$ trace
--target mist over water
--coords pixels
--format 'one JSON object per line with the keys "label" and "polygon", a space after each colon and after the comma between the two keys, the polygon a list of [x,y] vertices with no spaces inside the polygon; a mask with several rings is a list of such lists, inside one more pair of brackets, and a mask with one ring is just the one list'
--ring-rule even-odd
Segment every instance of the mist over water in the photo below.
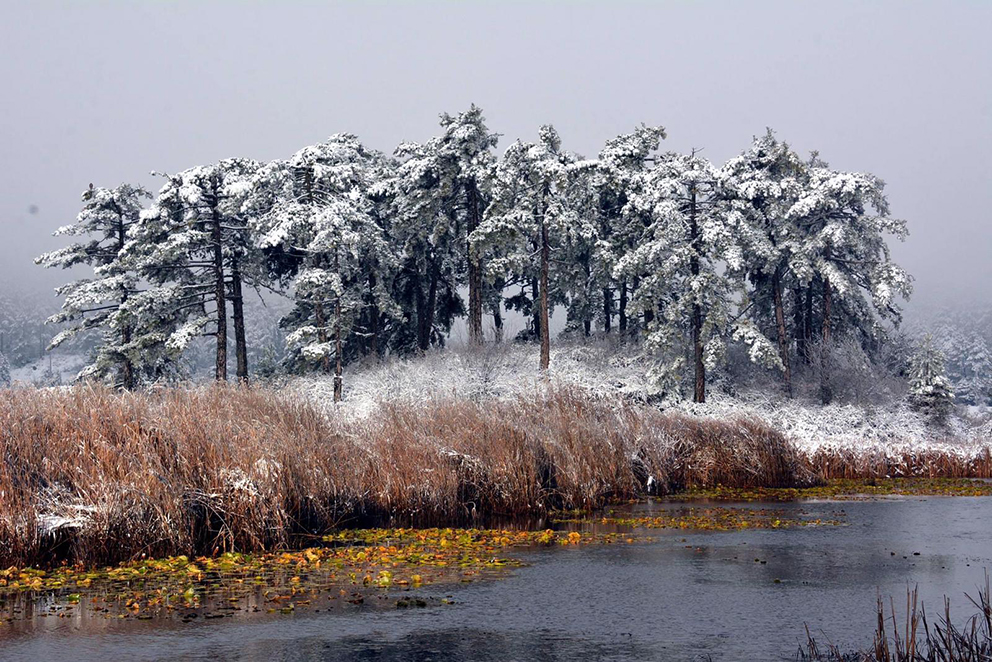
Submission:
{"label": "mist over water", "polygon": [[0,291],[50,292],[67,274],[34,266],[31,258],[61,244],[50,233],[75,218],[86,185],[113,186],[125,180],[157,189],[162,182],[148,171],[173,171],[235,155],[273,160],[342,130],[358,134],[370,146],[390,153],[403,140],[424,140],[437,132],[437,114],[482,105],[491,128],[504,134],[498,153],[519,137],[534,139],[540,123],[554,122],[567,149],[593,157],[605,141],[643,122],[668,127],[664,150],[702,149],[705,157],[722,164],[770,126],[802,153],[815,149],[836,169],[870,171],[886,180],[893,214],[908,220],[911,236],[893,254],[917,278],[915,304],[962,304],[990,298],[984,285],[992,280],[992,234],[987,217],[992,204],[992,47],[986,38],[992,6],[983,2],[911,3],[894,1],[870,3],[608,3],[355,3],[323,5],[312,3],[7,3],[0,31],[0,70],[5,102],[0,107]]}

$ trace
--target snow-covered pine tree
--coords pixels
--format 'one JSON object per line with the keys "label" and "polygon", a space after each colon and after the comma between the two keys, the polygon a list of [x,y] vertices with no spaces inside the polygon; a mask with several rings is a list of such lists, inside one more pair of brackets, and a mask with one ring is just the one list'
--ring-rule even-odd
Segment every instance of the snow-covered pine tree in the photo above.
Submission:
{"label": "snow-covered pine tree", "polygon": [[596,211],[597,196],[594,181],[594,166],[574,173],[575,180],[571,187],[573,198],[571,202],[577,216],[577,222],[572,225],[569,231],[561,235],[560,243],[553,257],[555,265],[553,281],[551,288],[566,305],[566,334],[580,334],[586,337],[591,335],[593,321],[601,315],[603,310],[604,267],[597,249],[601,242],[600,227]]}
{"label": "snow-covered pine tree", "polygon": [[269,255],[273,278],[293,281],[295,306],[282,322],[290,331],[286,341],[293,360],[322,367],[325,372],[334,372],[334,399],[341,400],[343,393],[343,368],[347,343],[352,336],[371,337],[371,351],[377,354],[381,321],[395,319],[400,315],[390,290],[399,263],[389,243],[377,203],[380,182],[389,176],[391,165],[382,154],[365,148],[353,134],[337,134],[324,143],[304,148],[287,161],[272,163],[260,170],[255,183],[257,200],[251,204],[260,212],[256,222],[260,247]]}
{"label": "snow-covered pine tree", "polygon": [[967,342],[963,345],[962,368],[962,378],[960,384],[957,384],[955,390],[961,399],[975,406],[987,406],[992,398],[992,354],[985,339],[979,333],[971,333]]}
{"label": "snow-covered pine tree", "polygon": [[419,350],[426,350],[432,342],[441,342],[450,327],[453,316],[461,312],[462,305],[456,286],[466,282],[469,296],[468,327],[470,341],[477,344],[483,341],[483,308],[488,297],[496,327],[503,324],[498,304],[502,289],[499,283],[489,283],[487,296],[481,257],[467,239],[479,224],[488,201],[494,162],[492,151],[500,136],[489,131],[480,108],[472,105],[468,111],[453,115],[441,114],[443,134],[423,143],[403,143],[395,152],[403,161],[393,182],[396,194],[394,235],[405,255],[399,300],[405,303],[410,318],[416,317],[416,339]]}
{"label": "snow-covered pine tree", "polygon": [[[434,168],[440,180],[436,188],[443,194],[450,190],[456,198],[460,213],[464,217],[460,239],[464,244],[469,304],[468,309],[468,327],[470,343],[481,344],[483,340],[483,321],[484,295],[483,265],[480,257],[472,247],[468,237],[480,223],[489,198],[492,175],[495,164],[492,150],[497,144],[499,135],[488,130],[481,109],[473,104],[468,110],[453,116],[446,113],[441,115],[442,135],[428,142],[423,151],[424,158],[433,158],[437,162]],[[493,318],[500,314],[497,308]]]}
{"label": "snow-covered pine tree", "polygon": [[613,313],[617,314],[619,331],[625,334],[628,330],[628,305],[632,291],[630,283],[633,277],[639,279],[641,274],[636,272],[631,279],[628,274],[614,275],[619,260],[636,245],[644,234],[648,219],[639,216],[627,203],[643,183],[642,177],[666,133],[663,127],[642,125],[629,134],[624,134],[608,141],[601,151],[591,176],[596,198],[594,205],[598,235],[593,255],[593,276],[602,289],[602,329],[611,332]]}
{"label": "snow-covered pine tree", "polygon": [[977,315],[959,312],[948,313],[934,329],[935,342],[945,358],[945,366],[948,378],[953,387],[956,401],[977,406],[987,405],[992,397],[992,354],[989,350],[987,341],[975,326]]}
{"label": "snow-covered pine tree", "polygon": [[[789,251],[789,267],[798,289],[807,288],[806,300],[812,301],[814,293],[807,290],[815,283],[820,302],[821,397],[824,405],[830,402],[829,361],[832,339],[837,330],[851,334],[860,342],[880,340],[882,321],[900,322],[899,297],[908,297],[912,290],[912,278],[892,261],[887,241],[887,235],[903,240],[908,234],[905,222],[891,217],[883,189],[885,183],[870,174],[833,171],[815,153],[808,164],[798,196],[787,213],[787,218],[796,230]],[[796,339],[801,344],[810,341],[812,310],[804,310],[796,297]]]}
{"label": "snow-covered pine tree", "polygon": [[910,402],[915,408],[924,413],[935,422],[943,422],[949,413],[954,397],[951,385],[945,374],[943,354],[936,348],[931,335],[927,334],[922,340],[910,360]]}
{"label": "snow-covered pine tree", "polygon": [[577,173],[594,167],[592,162],[581,162],[569,153],[562,151],[560,137],[550,124],[540,128],[538,143],[528,143],[518,140],[510,146],[497,166],[493,186],[493,198],[479,227],[471,234],[470,242],[485,255],[495,255],[489,259],[489,270],[493,277],[501,277],[507,280],[537,278],[537,324],[541,343],[540,368],[547,371],[550,361],[550,333],[549,322],[552,297],[552,253],[557,252],[568,235],[581,234],[594,235],[595,229],[588,226],[592,220],[577,213],[575,201],[580,196]]}
{"label": "snow-covered pine tree", "polygon": [[396,339],[397,349],[403,352],[413,350],[425,351],[433,345],[442,346],[455,317],[464,313],[464,305],[457,291],[462,272],[463,243],[460,237],[462,227],[452,180],[444,178],[438,169],[439,164],[430,146],[404,142],[394,153],[402,160],[393,179],[387,184],[391,189],[393,223],[391,237],[402,262],[396,283],[396,299],[402,307],[405,323]]}
{"label": "snow-covered pine tree", "polygon": [[779,365],[782,369],[787,393],[792,396],[792,375],[785,313],[784,292],[800,230],[787,213],[800,194],[806,172],[806,164],[786,143],[779,141],[769,128],[765,135],[755,138],[750,148],[724,165],[718,176],[719,185],[728,205],[727,226],[740,250],[740,260],[733,273],[742,283],[745,278],[753,285],[748,308],[754,325],[738,327],[734,335],[751,345],[751,358],[762,360],[766,357],[769,334],[777,339]]}
{"label": "snow-covered pine tree", "polygon": [[255,244],[251,236],[251,228],[242,214],[242,208],[252,189],[253,176],[260,166],[253,159],[225,159],[209,166],[198,166],[168,177],[152,208],[146,211],[130,233],[126,251],[128,261],[151,286],[127,306],[130,316],[141,325],[145,336],[142,342],[149,348],[162,342],[170,356],[180,355],[193,339],[201,335],[210,335],[216,339],[215,379],[227,380],[228,338],[228,300],[232,301],[238,379],[248,380],[248,371],[242,293],[246,275],[245,266],[260,263],[251,253]]}
{"label": "snow-covered pine tree", "polygon": [[54,301],[31,294],[13,287],[7,287],[0,294],[0,350],[4,353],[12,367],[16,368],[27,364],[43,356],[48,343],[46,336],[50,333],[45,321],[59,310],[59,304],[53,305]]}
{"label": "snow-covered pine tree", "polygon": [[717,170],[705,159],[694,154],[667,153],[658,158],[653,169],[640,173],[626,208],[633,227],[640,223],[644,229],[640,237],[633,237],[633,248],[619,260],[615,273],[620,277],[640,276],[640,283],[632,301],[633,309],[656,312],[647,327],[647,344],[658,354],[668,353],[669,363],[660,365],[655,376],[661,383],[673,384],[681,376],[685,353],[691,356],[694,402],[704,402],[706,390],[706,363],[713,364],[722,353],[722,339],[729,320],[731,285],[722,264],[735,268],[740,259],[727,226],[724,205],[717,184]]}
{"label": "snow-covered pine tree", "polygon": [[80,236],[88,239],[40,256],[34,262],[49,267],[72,268],[80,264],[92,267],[93,277],[76,280],[58,288],[56,293],[65,297],[61,311],[48,319],[51,324],[70,324],[52,339],[49,348],[55,348],[86,329],[102,329],[103,339],[92,362],[82,373],[88,376],[105,377],[113,374],[113,380],[127,390],[136,386],[135,353],[132,344],[133,326],[128,320],[116,320],[119,309],[135,291],[136,276],[121,259],[128,231],[138,221],[143,201],[151,196],[143,187],[122,184],[112,189],[91,186],[81,195],[84,205],[75,222],[56,231],[54,236]]}

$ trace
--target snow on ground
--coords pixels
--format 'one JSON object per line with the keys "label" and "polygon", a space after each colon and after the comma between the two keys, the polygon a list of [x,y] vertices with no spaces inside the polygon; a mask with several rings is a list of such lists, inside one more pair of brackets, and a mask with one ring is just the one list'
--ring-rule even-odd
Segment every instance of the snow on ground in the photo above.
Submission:
{"label": "snow on ground", "polygon": [[[409,403],[455,398],[477,401],[523,397],[545,387],[546,382],[539,372],[539,348],[534,345],[502,344],[482,347],[430,351],[422,357],[349,367],[344,374],[344,401],[336,406],[336,413],[360,417],[373,413],[381,402],[404,402]],[[562,344],[552,347],[549,380],[552,386],[580,388],[602,396],[621,395],[640,399],[652,390],[646,376],[648,363],[631,348],[591,343],[587,344]],[[288,388],[320,406],[333,406],[333,379],[329,376],[308,376],[289,381]]]}
{"label": "snow on ground", "polygon": [[[827,405],[753,390],[731,395],[712,387],[705,404],[660,399],[646,376],[652,363],[637,346],[595,341],[584,343],[566,342],[552,345],[549,381],[552,386],[581,388],[597,396],[618,397],[652,404],[665,410],[723,419],[739,415],[759,417],[786,433],[804,452],[849,451],[896,455],[927,450],[943,451],[970,457],[992,447],[992,419],[988,411],[960,408],[944,428],[935,428],[903,401],[892,401],[884,406],[841,403]],[[433,351],[419,358],[351,366],[344,374],[344,402],[333,405],[333,380],[329,376],[295,378],[285,387],[307,400],[339,415],[359,418],[374,414],[381,402],[415,403],[448,398],[464,398],[476,401],[525,397],[546,385],[539,372],[539,348],[534,345],[503,344],[476,348]]]}
{"label": "snow on ground", "polygon": [[868,406],[846,403],[826,405],[751,391],[734,398],[719,392],[711,393],[706,404],[679,402],[673,407],[687,413],[720,418],[742,414],[758,417],[785,433],[803,451],[811,455],[819,451],[879,454],[892,456],[927,451],[940,451],[971,458],[992,446],[988,416],[953,415],[944,428],[935,428],[905,402],[893,402],[885,406]]}
{"label": "snow on ground", "polygon": [[10,371],[11,375],[12,386],[49,386],[72,383],[78,374],[87,365],[87,357],[83,354],[51,352],[33,362]]}

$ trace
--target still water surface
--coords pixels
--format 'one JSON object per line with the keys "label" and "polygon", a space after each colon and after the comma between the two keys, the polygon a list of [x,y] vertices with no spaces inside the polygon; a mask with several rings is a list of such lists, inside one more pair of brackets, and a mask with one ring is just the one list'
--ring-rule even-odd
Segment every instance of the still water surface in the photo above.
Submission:
{"label": "still water surface", "polygon": [[[992,498],[928,497],[861,501],[767,504],[763,506],[829,519],[842,511],[846,526],[728,532],[646,532],[656,538],[652,543],[541,549],[523,554],[531,566],[510,571],[507,578],[455,586],[430,586],[414,591],[433,605],[422,609],[386,610],[371,605],[328,613],[305,612],[189,622],[84,623],[73,619],[42,619],[0,632],[0,660],[243,660],[247,661],[374,660],[698,660],[791,660],[805,637],[804,622],[818,638],[848,649],[869,644],[875,621],[877,591],[904,606],[907,586],[918,586],[925,603],[936,613],[945,594],[952,598],[952,615],[972,615],[963,593],[974,594],[992,560]],[[676,506],[658,504],[638,507],[647,510]],[[454,605],[438,604],[444,596],[453,596]]]}

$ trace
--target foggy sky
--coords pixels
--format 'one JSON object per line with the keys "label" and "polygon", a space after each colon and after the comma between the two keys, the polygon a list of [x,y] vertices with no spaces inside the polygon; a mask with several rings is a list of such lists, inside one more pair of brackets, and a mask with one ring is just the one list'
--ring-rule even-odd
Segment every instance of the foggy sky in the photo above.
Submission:
{"label": "foggy sky", "polygon": [[702,154],[719,164],[747,147],[752,137],[771,127],[803,154],[815,148],[835,168],[873,172],[885,180],[893,214],[910,222],[911,239],[895,248],[895,256],[917,279],[918,301],[981,297],[991,302],[992,201],[992,2],[614,2],[527,3],[521,2],[376,3],[260,2],[4,2],[0,27],[0,290],[46,288],[63,281],[67,275],[35,266],[32,257],[63,244],[49,233],[75,219],[83,188],[133,182],[159,189],[151,170],[171,172],[235,155],[269,161],[346,130],[389,154],[401,140],[426,140],[437,132],[437,114],[481,105],[491,128],[503,134],[498,152],[519,136],[533,141],[540,123],[554,122],[568,150],[594,157],[605,140],[645,122],[668,128],[664,149],[704,148]]}

